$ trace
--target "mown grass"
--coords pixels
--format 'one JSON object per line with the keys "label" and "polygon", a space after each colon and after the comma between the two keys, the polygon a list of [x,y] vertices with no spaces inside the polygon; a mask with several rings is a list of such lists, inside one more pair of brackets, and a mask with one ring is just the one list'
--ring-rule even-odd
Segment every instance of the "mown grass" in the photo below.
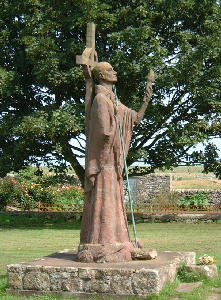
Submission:
{"label": "mown grass", "polygon": [[[80,224],[72,220],[65,220],[63,217],[58,220],[34,217],[29,218],[27,217],[0,215],[0,239],[1,243],[0,248],[0,299],[7,300],[16,300],[25,298],[6,295],[6,265],[26,261],[53,253],[65,249],[76,249],[79,242]],[[150,249],[155,248],[159,251],[167,250],[186,251],[195,251],[198,257],[205,253],[209,255],[214,255],[221,274],[221,222],[208,224],[201,223],[197,224],[173,223],[143,223],[137,224],[137,232],[138,238],[142,239],[146,248]],[[221,278],[210,281],[204,279],[204,284],[191,294],[186,295],[182,295],[182,299],[205,299],[212,287],[221,286]],[[160,296],[152,296],[148,298],[152,300],[157,299],[161,300],[166,299],[170,299],[176,294],[175,289],[179,282],[179,278],[172,284],[168,284],[163,291]],[[49,296],[31,297],[31,299],[61,299],[61,298]],[[130,225],[131,237],[132,235],[132,228]]]}

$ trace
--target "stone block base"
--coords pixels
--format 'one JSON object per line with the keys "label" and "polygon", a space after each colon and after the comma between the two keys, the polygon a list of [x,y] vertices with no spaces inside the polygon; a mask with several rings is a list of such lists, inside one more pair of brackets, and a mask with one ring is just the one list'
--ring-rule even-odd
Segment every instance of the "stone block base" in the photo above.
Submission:
{"label": "stone block base", "polygon": [[195,273],[196,274],[203,275],[209,278],[213,278],[218,276],[218,270],[216,265],[214,264],[210,265],[191,265],[185,266],[186,271]]}
{"label": "stone block base", "polygon": [[18,295],[46,294],[50,293],[58,295],[71,296],[83,296],[90,295],[98,297],[101,296],[136,296],[145,297],[154,293],[159,294],[167,281],[172,282],[175,278],[178,267],[181,263],[185,262],[189,265],[195,263],[195,252],[160,252],[156,259],[148,261],[136,261],[113,263],[83,263],[76,261],[76,252],[68,250],[32,261],[8,266],[8,293]]}

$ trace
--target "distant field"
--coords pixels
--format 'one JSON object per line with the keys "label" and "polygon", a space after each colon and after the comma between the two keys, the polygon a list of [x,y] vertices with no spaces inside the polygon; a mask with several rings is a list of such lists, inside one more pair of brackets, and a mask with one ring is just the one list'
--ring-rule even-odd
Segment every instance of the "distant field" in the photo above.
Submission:
{"label": "distant field", "polygon": [[[199,165],[200,166],[180,166],[173,168],[170,170],[166,170],[164,171],[156,169],[155,172],[158,173],[174,173],[172,174],[181,173],[198,173],[202,173],[203,169],[203,166]],[[68,174],[73,174],[75,173],[73,169],[71,168],[69,169],[68,170]],[[44,172],[49,172],[49,169],[46,167],[41,167]],[[213,173],[209,173],[209,175],[213,175]]]}
{"label": "distant field", "polygon": [[202,173],[203,171],[203,166],[199,165],[197,166],[181,166],[175,167],[169,170],[161,171],[163,170],[156,170],[156,173],[167,173],[176,174],[183,173],[194,174],[199,173],[203,175],[201,176],[210,176],[214,174],[212,173],[206,174]]}
{"label": "distant field", "polygon": [[[200,166],[180,166],[173,168],[170,170],[163,171],[161,170],[156,170],[155,173],[164,174],[171,174],[172,176],[172,188],[175,189],[213,189],[211,190],[221,189],[221,180],[216,179],[215,175],[212,173],[207,174],[203,173],[203,166],[198,165]],[[47,167],[42,167],[43,171],[47,173],[49,172]],[[74,174],[74,170],[70,169],[69,171],[68,169],[68,174]]]}
{"label": "distant field", "polygon": [[175,189],[206,189],[217,190],[221,189],[221,180],[218,180],[213,173],[206,174],[202,172],[203,170],[203,166],[181,166],[174,168],[171,170],[161,171],[159,170],[155,173],[164,174],[171,174],[172,176],[172,188]]}
{"label": "distant field", "polygon": [[175,189],[206,189],[217,190],[221,189],[221,180],[217,180],[215,179],[211,180],[207,179],[186,179],[184,180],[173,180],[172,183],[172,188]]}

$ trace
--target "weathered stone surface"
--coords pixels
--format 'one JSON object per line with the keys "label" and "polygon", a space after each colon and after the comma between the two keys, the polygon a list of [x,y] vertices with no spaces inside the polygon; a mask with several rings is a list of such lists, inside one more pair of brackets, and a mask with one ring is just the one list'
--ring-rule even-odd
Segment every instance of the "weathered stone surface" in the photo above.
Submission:
{"label": "weathered stone surface", "polygon": [[191,272],[193,272],[197,274],[201,274],[207,276],[209,278],[217,277],[218,275],[218,273],[217,266],[214,264],[210,265],[191,265],[185,266],[186,271]]}
{"label": "weathered stone surface", "polygon": [[38,290],[49,291],[50,289],[50,281],[49,276],[47,273],[37,272],[28,272],[24,274],[23,281],[23,289],[26,290]]}
{"label": "weathered stone surface", "polygon": [[8,273],[8,287],[11,288],[18,289],[22,289],[23,285],[22,284],[22,273],[20,272],[15,272],[13,271]]}
{"label": "weathered stone surface", "polygon": [[54,272],[56,273],[51,273],[50,276],[50,289],[53,290],[61,290],[64,283],[65,282],[69,280],[71,275],[70,273],[66,272]]}
{"label": "weathered stone surface", "polygon": [[142,295],[148,293],[148,294],[155,293],[159,293],[163,284],[160,277],[159,276],[159,270],[155,269],[152,270],[142,270],[140,273],[134,274],[132,282],[132,286],[134,293],[138,295]]}
{"label": "weathered stone surface", "polygon": [[134,261],[114,263],[82,263],[76,260],[76,252],[68,251],[61,253],[53,254],[47,257],[18,265],[8,267],[9,284],[10,283],[8,291],[12,294],[26,294],[24,295],[48,293],[49,291],[54,294],[73,295],[79,296],[83,294],[87,295],[130,296],[147,296],[152,293],[159,293],[167,281],[173,281],[175,277],[179,264],[183,262],[190,262],[192,265],[195,261],[195,253],[191,252],[160,252],[156,259],[147,261]]}
{"label": "weathered stone surface", "polygon": [[121,295],[130,295],[134,293],[133,290],[132,286],[132,282],[131,277],[127,277],[127,275],[123,276],[122,274],[118,273],[119,274],[115,273],[117,274],[111,277],[110,286],[110,291],[112,294]]}
{"label": "weathered stone surface", "polygon": [[82,280],[81,282],[80,278],[76,277],[71,277],[62,282],[61,287],[59,291],[66,291],[70,292],[74,291],[78,291],[78,293],[82,291]]}
{"label": "weathered stone surface", "polygon": [[131,251],[131,256],[133,260],[148,260],[155,259],[157,256],[157,251],[155,249],[151,250],[146,250],[134,248],[132,252]]}
{"label": "weathered stone surface", "polygon": [[202,282],[192,282],[194,283],[190,282],[192,283],[182,283],[176,288],[176,292],[182,293],[187,292],[191,292],[196,288],[202,285]]}

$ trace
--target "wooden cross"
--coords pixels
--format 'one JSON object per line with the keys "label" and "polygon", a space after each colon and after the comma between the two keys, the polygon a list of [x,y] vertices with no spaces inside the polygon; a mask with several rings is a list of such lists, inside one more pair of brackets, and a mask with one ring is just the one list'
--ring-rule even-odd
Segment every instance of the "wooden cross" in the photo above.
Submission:
{"label": "wooden cross", "polygon": [[78,64],[85,65],[89,67],[94,67],[98,61],[98,58],[97,53],[95,50],[95,24],[93,23],[89,23],[87,24],[86,39],[86,47],[82,54],[83,55],[77,55],[76,58],[76,63]]}
{"label": "wooden cross", "polygon": [[86,143],[85,164],[87,164],[88,149],[87,142],[89,131],[89,121],[90,111],[94,95],[94,83],[91,72],[93,67],[97,64],[98,60],[97,52],[95,50],[95,24],[93,23],[88,23],[87,25],[86,36],[86,47],[82,54],[83,55],[77,55],[76,58],[76,62],[77,64],[81,64],[83,67],[83,71],[86,82],[85,109],[85,127]]}

